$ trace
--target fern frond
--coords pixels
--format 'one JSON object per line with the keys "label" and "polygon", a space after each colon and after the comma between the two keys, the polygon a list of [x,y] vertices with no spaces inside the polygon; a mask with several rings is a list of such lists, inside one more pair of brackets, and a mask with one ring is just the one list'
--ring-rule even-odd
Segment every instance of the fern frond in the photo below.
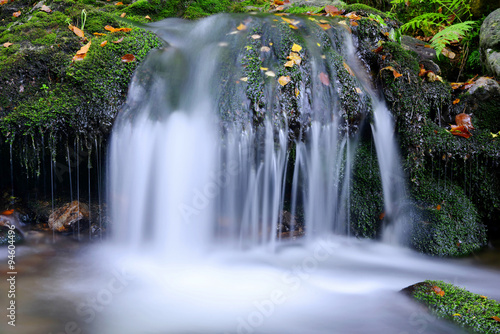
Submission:
{"label": "fern frond", "polygon": [[474,29],[477,25],[475,21],[466,21],[461,23],[455,24],[447,27],[435,35],[431,40],[431,46],[435,49],[438,58],[442,51],[451,41],[458,40],[470,31]]}
{"label": "fern frond", "polygon": [[443,14],[439,13],[426,13],[416,17],[412,19],[408,22],[401,26],[401,30],[404,32],[411,30],[427,28],[440,25],[447,20],[447,16]]}

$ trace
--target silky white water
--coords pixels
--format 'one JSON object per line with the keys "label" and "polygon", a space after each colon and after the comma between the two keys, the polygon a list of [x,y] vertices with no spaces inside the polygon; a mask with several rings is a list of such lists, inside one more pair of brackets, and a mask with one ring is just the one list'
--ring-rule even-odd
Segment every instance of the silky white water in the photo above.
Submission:
{"label": "silky white water", "polygon": [[[154,24],[153,30],[169,43],[151,55],[133,79],[126,108],[119,114],[110,143],[108,199],[112,220],[112,241],[103,246],[83,251],[53,267],[50,273],[40,279],[44,288],[36,292],[40,305],[50,305],[49,314],[65,313],[64,320],[53,329],[54,333],[76,328],[86,333],[108,334],[167,333],[309,333],[461,333],[460,329],[428,314],[422,307],[397,291],[427,278],[444,280],[493,298],[500,298],[497,284],[500,272],[472,266],[466,262],[425,257],[392,242],[404,231],[404,184],[389,112],[366,81],[363,67],[355,60],[355,47],[343,27],[333,27],[330,37],[356,75],[355,82],[371,101],[374,118],[374,140],[382,172],[385,208],[392,224],[383,233],[391,242],[360,240],[350,237],[350,188],[353,158],[359,138],[344,119],[333,66],[321,57],[322,50],[312,49],[319,43],[310,33],[306,38],[309,49],[309,81],[298,86],[297,103],[302,123],[301,134],[290,140],[291,116],[281,113],[280,89],[275,80],[262,72],[262,104],[256,105],[247,98],[244,78],[253,76],[241,62],[254,27],[262,29],[262,41],[277,40],[279,36],[272,35],[275,17],[252,18],[222,15],[193,23],[171,20]],[[289,210],[292,216],[303,217],[304,236],[294,240],[281,238],[278,232],[284,210]],[[280,73],[276,54],[260,54],[269,70]],[[320,73],[329,73],[332,85],[325,85]],[[235,30],[242,21],[248,26],[246,31]],[[311,29],[308,22],[303,22],[304,29]]]}

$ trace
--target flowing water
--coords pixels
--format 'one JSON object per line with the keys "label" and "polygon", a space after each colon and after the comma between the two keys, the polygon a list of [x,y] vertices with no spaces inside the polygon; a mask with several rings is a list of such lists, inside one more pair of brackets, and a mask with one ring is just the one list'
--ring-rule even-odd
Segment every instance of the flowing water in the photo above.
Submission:
{"label": "flowing water", "polygon": [[[336,26],[327,34],[354,73],[357,85],[370,102],[359,101],[368,114],[372,105],[374,140],[382,175],[386,216],[390,217],[390,224],[383,232],[386,243],[349,238],[351,166],[359,137],[343,119],[333,67],[313,47],[326,40],[314,38],[312,23],[303,20],[298,23],[307,33],[303,40],[309,51],[309,79],[297,85],[295,94],[301,127],[299,135],[291,138],[291,117],[280,112],[283,96],[275,78],[264,73],[267,69],[280,74],[276,55],[261,55],[267,68],[258,74],[267,85],[262,86],[263,102],[257,106],[246,97],[245,78],[252,80],[252,72],[242,64],[252,36],[258,30],[262,43],[279,45],[279,34],[273,33],[277,17],[247,17],[222,15],[192,23],[176,20],[167,20],[153,25],[152,29],[167,42],[166,47],[151,54],[133,79],[126,107],[120,114],[114,128],[109,150],[108,187],[114,239],[101,246],[86,247],[54,256],[52,264],[33,278],[25,278],[23,301],[32,305],[19,310],[26,320],[24,333],[40,333],[40,328],[55,332],[121,333],[459,333],[460,329],[449,323],[436,319],[398,291],[411,284],[427,279],[442,279],[499,300],[500,292],[496,287],[499,273],[459,261],[429,258],[397,245],[405,228],[405,188],[394,137],[390,113],[374,92],[357,57],[351,37],[343,27]],[[278,233],[285,209],[298,219],[290,226],[305,229],[305,237],[281,239]],[[45,325],[32,332],[30,326],[42,318]],[[329,73],[331,85],[326,85],[320,73]],[[261,116],[258,120],[250,113],[251,108]],[[235,30],[243,22],[247,30]],[[26,258],[34,252],[28,248]]]}

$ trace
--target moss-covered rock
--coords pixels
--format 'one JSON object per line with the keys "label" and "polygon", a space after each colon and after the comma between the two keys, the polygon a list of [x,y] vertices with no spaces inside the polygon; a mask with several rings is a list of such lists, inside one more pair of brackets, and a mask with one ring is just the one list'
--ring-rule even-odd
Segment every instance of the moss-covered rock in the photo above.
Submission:
{"label": "moss-covered rock", "polygon": [[500,333],[500,323],[498,320],[500,316],[500,303],[485,296],[476,294],[442,281],[427,281],[418,283],[404,289],[402,291],[428,307],[431,312],[437,316],[457,324],[475,333]]}

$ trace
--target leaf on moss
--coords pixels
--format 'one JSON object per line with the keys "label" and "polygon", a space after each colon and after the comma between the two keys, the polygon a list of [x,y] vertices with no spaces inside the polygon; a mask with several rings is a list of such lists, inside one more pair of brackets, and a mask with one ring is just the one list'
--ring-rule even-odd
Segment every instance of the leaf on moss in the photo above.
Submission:
{"label": "leaf on moss", "polygon": [[[290,52],[289,56],[287,58],[295,64],[300,65],[302,60],[298,53],[294,52]],[[293,65],[292,66],[288,66],[285,64],[286,67],[292,67]]]}
{"label": "leaf on moss", "polygon": [[274,72],[272,71],[266,71],[265,74],[267,76],[274,77],[276,76]]}
{"label": "leaf on moss", "polygon": [[44,5],[43,4],[41,8],[40,9],[40,10],[48,13],[52,12],[52,11],[48,6]]}
{"label": "leaf on moss", "polygon": [[73,58],[73,61],[79,61],[84,59],[85,58],[88,51],[91,45],[91,41],[89,41],[89,42],[78,50],[76,54]]}
{"label": "leaf on moss", "polygon": [[500,317],[496,316],[492,316],[491,318],[498,322],[500,322]]}
{"label": "leaf on moss", "polygon": [[248,81],[248,77],[244,77],[240,78],[241,81],[246,82]]}
{"label": "leaf on moss", "polygon": [[320,74],[319,72],[319,76],[318,74],[320,80],[323,85],[328,86],[330,83],[329,78],[327,74],[323,72],[321,72]]}
{"label": "leaf on moss", "polygon": [[460,101],[461,100],[457,98],[457,100],[456,98],[453,102],[453,105],[458,104]]}
{"label": "leaf on moss", "polygon": [[104,28],[104,29],[109,31],[112,32],[112,33],[121,31],[122,32],[129,32],[133,29],[131,28],[115,28],[109,25],[106,25]]}
{"label": "leaf on moss", "polygon": [[126,13],[124,12],[119,16],[122,18],[124,18],[126,15]]}
{"label": "leaf on moss", "polygon": [[437,211],[441,210],[441,205],[438,204],[436,207],[436,210],[439,210]]}
{"label": "leaf on moss", "polygon": [[284,65],[286,67],[293,67],[295,63],[294,62],[293,60],[291,60],[287,61]]}
{"label": "leaf on moss", "polygon": [[18,12],[14,12],[12,16],[17,17],[19,17],[21,15],[21,11],[16,11]]}
{"label": "leaf on moss", "polygon": [[388,70],[392,71],[393,75],[395,79],[402,76],[402,74],[398,73],[392,66],[389,66],[382,68],[381,71],[384,70]]}
{"label": "leaf on moss", "polygon": [[105,41],[104,41],[99,45],[102,47],[104,47],[107,43],[106,39]]}
{"label": "leaf on moss", "polygon": [[343,62],[343,65],[346,70],[347,70],[350,75],[355,76],[355,74],[351,68],[349,67],[347,63]]}
{"label": "leaf on moss", "polygon": [[106,36],[106,34],[104,33],[92,33],[96,36]]}
{"label": "leaf on moss", "polygon": [[282,86],[284,86],[291,81],[291,80],[290,76],[280,76],[278,80],[279,84]]}
{"label": "leaf on moss", "polygon": [[298,97],[300,93],[299,89],[296,87],[295,90],[295,96]]}
{"label": "leaf on moss", "polygon": [[115,41],[113,41],[111,42],[117,44],[122,42],[124,39],[124,37],[121,37],[121,38]]}
{"label": "leaf on moss", "polygon": [[299,45],[294,43],[292,47],[292,51],[295,52],[300,52],[302,49],[303,48]]}
{"label": "leaf on moss", "polygon": [[350,19],[353,20],[359,20],[362,18],[359,16],[354,12],[351,12],[345,15],[345,16]]}
{"label": "leaf on moss", "polygon": [[463,126],[451,125],[451,129],[450,131],[453,135],[460,136],[465,138],[469,138],[472,136],[468,130],[467,127]]}
{"label": "leaf on moss", "polygon": [[331,28],[331,25],[329,24],[320,24],[322,23],[318,24],[323,30],[327,30]]}
{"label": "leaf on moss", "polygon": [[385,212],[382,212],[379,216],[379,220],[383,220],[385,216]]}
{"label": "leaf on moss", "polygon": [[352,20],[350,20],[350,25],[353,26],[358,26],[359,25],[356,21]]}
{"label": "leaf on moss", "polygon": [[270,52],[270,48],[267,46],[262,46],[260,50],[262,52]]}
{"label": "leaf on moss", "polygon": [[327,15],[332,16],[336,16],[342,14],[342,11],[340,10],[336,7],[331,5],[328,5],[324,8]]}
{"label": "leaf on moss", "polygon": [[117,6],[122,5],[123,5],[123,2],[118,2],[114,4]]}
{"label": "leaf on moss", "polygon": [[130,54],[125,54],[125,55],[121,57],[122,62],[126,62],[126,63],[135,61],[136,59],[136,57],[134,55]]}
{"label": "leaf on moss", "polygon": [[461,317],[461,314],[457,313],[454,313],[453,316],[455,317],[456,316]]}
{"label": "leaf on moss", "polygon": [[13,46],[13,43],[7,42],[6,42],[2,44],[3,46],[3,47],[7,48],[11,46],[12,44]]}
{"label": "leaf on moss", "polygon": [[257,39],[260,39],[262,37],[260,36],[261,35],[255,34],[250,37],[255,40]]}
{"label": "leaf on moss", "polygon": [[242,22],[236,29],[240,31],[246,30],[247,29],[246,24],[245,26]]}
{"label": "leaf on moss", "polygon": [[432,288],[433,292],[442,297],[443,297],[445,293],[444,290],[443,290],[439,287],[434,285],[433,287],[432,285]]}
{"label": "leaf on moss", "polygon": [[461,113],[457,115],[456,114],[455,121],[458,126],[463,126],[467,128],[468,129],[475,129],[472,124],[470,115],[463,113]]}
{"label": "leaf on moss", "polygon": [[81,38],[84,38],[84,32],[80,29],[70,24],[68,27],[70,30],[74,32],[74,34]]}

